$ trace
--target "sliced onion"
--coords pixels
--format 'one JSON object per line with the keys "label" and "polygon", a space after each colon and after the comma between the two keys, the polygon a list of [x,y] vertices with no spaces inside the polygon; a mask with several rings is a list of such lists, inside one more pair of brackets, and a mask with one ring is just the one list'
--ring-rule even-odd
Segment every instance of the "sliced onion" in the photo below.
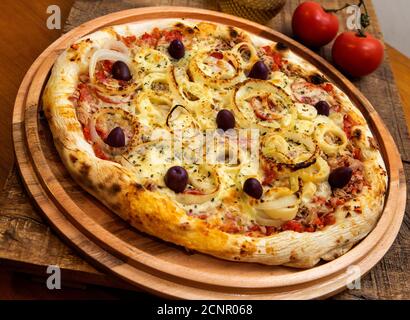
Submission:
{"label": "sliced onion", "polygon": [[278,220],[287,221],[293,219],[296,215],[298,210],[299,204],[299,198],[288,188],[282,187],[281,187],[268,190],[264,197],[264,201],[257,204],[255,208],[260,216],[261,214],[267,218]]}
{"label": "sliced onion", "polygon": [[190,183],[194,188],[203,192],[206,192],[210,190],[214,190],[215,188],[213,184],[204,182],[191,176],[190,177]]}
{"label": "sliced onion", "polygon": [[[345,148],[348,142],[347,136],[343,130],[339,127],[335,125],[325,124],[319,124],[316,128],[314,135],[319,146],[326,154],[331,155],[335,155],[341,150]],[[340,144],[332,143],[327,142],[325,138],[326,134],[328,134],[330,133],[337,137],[341,141]]]}
{"label": "sliced onion", "polygon": [[[88,127],[90,134],[91,141],[98,146],[100,150],[104,151],[107,155],[117,155],[122,154],[127,147],[128,143],[129,143],[127,136],[126,137],[126,145],[123,147],[119,148],[111,147],[105,143],[101,136],[97,133],[96,128],[96,117],[97,113],[94,114],[94,115],[90,117],[88,123]],[[109,108],[105,110],[109,111]]]}
{"label": "sliced onion", "polygon": [[[259,58],[256,51],[255,47],[251,44],[247,42],[241,42],[234,46],[232,49],[233,52],[236,52],[241,59],[242,63],[244,69],[249,69]],[[250,54],[248,62],[243,59],[242,52],[246,51],[247,50],[248,50]]]}
{"label": "sliced onion", "polygon": [[[291,98],[284,90],[267,81],[255,79],[248,79],[237,85],[231,97],[231,104],[236,107],[244,119],[263,126],[277,129],[291,127],[297,116],[297,111]],[[252,104],[252,100],[255,105],[255,97],[263,97],[265,96],[276,105],[281,107],[274,111],[275,118],[280,116],[280,119],[265,119]]]}
{"label": "sliced onion", "polygon": [[170,65],[172,65],[167,55],[160,51],[152,48],[142,47],[135,56],[135,60],[139,67],[140,68],[144,68],[145,70],[149,70],[149,72],[158,72],[162,73],[166,72]]}
{"label": "sliced onion", "polygon": [[325,181],[328,177],[330,172],[330,168],[326,160],[325,160],[320,156],[319,155],[316,159],[315,163],[307,168],[306,168],[296,171],[296,174],[305,182],[311,181],[319,183]]}
{"label": "sliced onion", "polygon": [[278,199],[262,202],[264,203],[259,204],[255,207],[258,213],[262,213],[269,218],[277,220],[287,221],[292,219],[296,216],[298,209],[298,205],[299,199],[294,195],[289,196],[285,196]]}
{"label": "sliced onion", "polygon": [[95,120],[94,117],[90,117],[88,121],[88,128],[90,133],[90,137],[92,142],[97,142],[98,139],[101,139],[96,130],[95,124]]}
{"label": "sliced onion", "polygon": [[194,204],[200,204],[209,201],[216,196],[219,190],[219,188],[215,191],[211,193],[205,194],[200,193],[196,194],[192,193],[181,193],[177,194],[176,199],[179,202],[183,204],[189,205]]}
{"label": "sliced onion", "polygon": [[[220,180],[219,176],[215,170],[204,164],[205,171],[209,172],[213,171],[212,175],[214,175],[214,183],[208,183],[196,178],[194,173],[189,174],[189,182],[195,189],[187,190],[183,193],[177,195],[177,201],[178,201],[184,204],[200,204],[210,200],[215,197],[218,193],[220,188]],[[199,168],[196,168],[197,172],[199,172]]]}
{"label": "sliced onion", "polygon": [[[192,82],[189,77],[185,68],[171,66],[169,73],[169,81],[170,89],[174,91],[174,93],[181,97],[188,109],[198,110],[198,108],[203,108],[204,103],[208,104],[212,101],[213,97],[209,88],[198,83]],[[197,97],[199,99],[190,99],[190,95]]]}
{"label": "sliced onion", "polygon": [[214,50],[204,51],[200,52],[190,59],[188,66],[189,72],[194,81],[194,82],[208,85],[209,87],[216,88],[225,88],[230,87],[241,81],[244,76],[240,69],[239,63],[239,59],[238,54],[231,52],[226,51],[222,52],[225,65],[234,73],[227,77],[227,72],[230,70],[223,72],[224,71],[217,72],[214,74],[209,72],[205,72],[204,67],[207,65],[203,63],[211,56],[211,54]]}
{"label": "sliced onion", "polygon": [[[281,134],[276,132],[272,135],[266,135],[263,142],[262,153],[269,159],[271,159],[278,163],[286,166],[294,170],[297,170],[311,166],[316,162],[316,157],[319,150],[317,146],[311,137],[304,134],[286,131]],[[289,145],[286,139],[297,143],[297,144],[305,146],[308,153],[306,159],[299,159],[294,156],[289,155]]]}
{"label": "sliced onion", "polygon": [[[184,128],[184,137],[187,138],[193,137],[197,135],[200,127],[199,125],[191,114],[188,109],[181,105],[175,105],[169,112],[166,119],[166,125],[170,128],[171,132],[174,132],[175,128],[172,124],[172,122],[179,118],[182,114],[184,112],[190,122]],[[192,131],[187,131],[190,130]]]}
{"label": "sliced onion", "polygon": [[111,39],[104,43],[104,44],[102,48],[105,49],[114,50],[118,51],[127,55],[129,51],[129,50],[126,45],[123,42],[116,40]]}
{"label": "sliced onion", "polygon": [[289,207],[266,210],[261,211],[270,218],[284,221],[288,221],[294,219],[297,213],[298,209],[298,205],[294,205],[294,206]]}
{"label": "sliced onion", "polygon": [[325,90],[320,87],[311,84],[303,79],[299,79],[294,81],[291,86],[292,90],[292,94],[296,100],[302,103],[311,104],[309,105],[314,105],[318,102],[323,100],[329,102],[330,105],[333,105],[332,97]]}
{"label": "sliced onion", "polygon": [[106,49],[97,49],[93,54],[90,60],[89,69],[89,76],[92,82],[94,82],[95,78],[95,69],[98,61],[105,60],[121,61],[129,65],[130,61],[130,58],[126,55],[117,51]]}
{"label": "sliced onion", "polygon": [[[166,73],[161,73],[155,72],[157,73],[152,72],[144,77],[142,83],[143,81],[143,86],[144,90],[148,91],[149,90],[157,92],[157,90],[154,90],[152,87],[153,84],[157,82],[165,84],[168,86],[169,86],[168,82],[168,78]],[[162,90],[162,92],[167,91],[169,90]]]}
{"label": "sliced onion", "polygon": [[307,182],[303,185],[301,197],[301,201],[304,203],[309,203],[310,201],[313,197],[317,190],[317,187],[315,183],[311,182]]}
{"label": "sliced onion", "polygon": [[298,116],[300,119],[305,120],[312,120],[316,118],[317,114],[317,109],[311,105],[307,104],[299,103],[295,103],[296,109],[297,107]]}
{"label": "sliced onion", "polygon": [[107,97],[100,93],[98,89],[97,88],[96,93],[97,97],[102,101],[106,103],[112,104],[116,104],[127,103],[131,98],[130,96],[122,97],[121,95],[119,96],[112,95]]}
{"label": "sliced onion", "polygon": [[270,226],[277,227],[281,226],[284,222],[284,221],[276,219],[272,219],[268,217],[261,212],[260,212],[256,215],[255,219],[257,223],[261,226]]}
{"label": "sliced onion", "polygon": [[94,144],[101,150],[105,153],[110,153],[107,147],[107,146],[99,135],[96,130],[95,118],[92,116],[91,118],[90,116],[88,123],[88,127],[90,134],[91,142]]}
{"label": "sliced onion", "polygon": [[259,204],[255,207],[256,209],[266,211],[289,207],[293,206],[298,202],[298,198],[293,194],[294,195],[287,196],[272,200],[265,201]]}
{"label": "sliced onion", "polygon": [[179,110],[180,108],[184,109],[188,114],[189,112],[184,106],[180,105],[176,105],[172,107],[167,116],[166,120],[166,124],[169,128],[170,126],[170,122],[172,119],[172,117],[176,117],[177,118],[180,114],[181,111]]}

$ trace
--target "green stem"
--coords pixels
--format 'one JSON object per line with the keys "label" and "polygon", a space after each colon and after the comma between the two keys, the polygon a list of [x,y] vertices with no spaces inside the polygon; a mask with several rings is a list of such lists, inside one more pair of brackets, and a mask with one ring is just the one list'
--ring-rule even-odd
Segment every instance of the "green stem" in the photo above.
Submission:
{"label": "green stem", "polygon": [[[346,3],[346,4],[339,8],[335,9],[329,9],[323,8],[324,11],[328,13],[336,13],[345,9],[350,6],[352,5],[348,3]],[[359,7],[363,5],[365,9],[366,14],[367,14],[367,10],[363,0],[359,0],[359,3],[356,5]]]}
{"label": "green stem", "polygon": [[357,36],[360,37],[366,38],[366,36],[364,32],[364,29],[358,29],[357,32]]}
{"label": "green stem", "polygon": [[[365,33],[365,29],[370,25],[370,20],[366,6],[364,0],[359,0],[357,7],[363,7],[365,12],[364,14],[361,14],[361,28],[357,30],[357,35],[360,37],[366,37]],[[323,8],[324,11],[328,13],[336,13],[345,9],[351,5],[352,4],[346,3],[345,5],[339,8],[335,9],[329,9]]]}
{"label": "green stem", "polygon": [[359,9],[362,5],[363,6],[365,13],[363,14],[361,14],[361,28],[357,30],[357,35],[360,37],[366,37],[365,33],[365,29],[370,25],[370,20],[366,6],[364,0],[360,0],[359,5],[358,3]]}
{"label": "green stem", "polygon": [[359,5],[358,3],[359,8],[362,4],[364,8],[365,10],[365,14],[368,15],[368,13],[364,0],[360,0]]}
{"label": "green stem", "polygon": [[336,13],[340,11],[345,9],[351,5],[352,4],[346,3],[343,7],[336,9],[329,9],[323,8],[324,11],[328,13]]}

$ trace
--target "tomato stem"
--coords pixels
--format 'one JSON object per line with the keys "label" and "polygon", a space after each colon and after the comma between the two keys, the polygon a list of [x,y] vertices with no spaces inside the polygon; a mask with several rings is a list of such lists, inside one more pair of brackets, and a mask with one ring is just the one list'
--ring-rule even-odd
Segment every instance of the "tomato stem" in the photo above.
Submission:
{"label": "tomato stem", "polygon": [[335,9],[329,9],[323,8],[324,11],[328,13],[336,13],[340,11],[345,9],[351,5],[352,4],[346,3],[345,5],[339,8]]}
{"label": "tomato stem", "polygon": [[[366,37],[365,33],[365,29],[370,25],[370,19],[365,2],[364,0],[359,0],[357,7],[363,7],[365,12],[361,13],[360,20],[360,27],[357,31],[357,36],[362,37]],[[345,9],[350,6],[352,5],[348,3],[346,3],[346,4],[339,8],[335,9],[329,9],[323,8],[324,11],[328,13],[336,13]]]}
{"label": "tomato stem", "polygon": [[363,29],[358,29],[357,32],[356,36],[357,35],[359,37],[367,38],[366,37],[366,35]]}
{"label": "tomato stem", "polygon": [[360,20],[360,29],[357,30],[357,36],[362,37],[366,37],[365,33],[365,29],[370,25],[370,19],[364,0],[360,0],[359,4],[358,5],[359,9],[362,5],[363,6],[365,13],[361,13]]}

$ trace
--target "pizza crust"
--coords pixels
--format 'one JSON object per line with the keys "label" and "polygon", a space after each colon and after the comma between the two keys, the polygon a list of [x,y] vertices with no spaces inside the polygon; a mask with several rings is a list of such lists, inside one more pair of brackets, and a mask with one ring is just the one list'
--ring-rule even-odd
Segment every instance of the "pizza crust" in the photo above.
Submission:
{"label": "pizza crust", "polygon": [[[101,160],[95,156],[92,147],[85,141],[80,124],[76,116],[76,110],[69,98],[75,89],[78,81],[78,74],[86,68],[87,63],[81,55],[74,62],[68,48],[57,60],[43,96],[44,111],[49,122],[56,147],[65,166],[78,184],[126,221],[139,230],[167,241],[220,258],[235,261],[253,262],[271,265],[284,265],[301,268],[312,267],[322,259],[331,260],[343,254],[364,237],[373,229],[382,211],[386,184],[380,165],[382,161],[376,162],[366,171],[380,173],[368,175],[372,188],[370,192],[360,196],[358,200],[363,204],[363,212],[345,218],[346,212],[339,207],[336,212],[336,223],[314,233],[285,231],[264,237],[251,237],[238,234],[230,234],[209,226],[205,221],[186,214],[183,209],[177,207],[171,199],[165,195],[150,191],[136,183],[130,170],[114,162]],[[110,32],[100,31],[87,37],[98,42],[111,37]],[[127,29],[130,26],[115,26],[116,31]],[[85,54],[89,48],[84,46],[83,53]],[[166,25],[173,23],[168,21]]]}

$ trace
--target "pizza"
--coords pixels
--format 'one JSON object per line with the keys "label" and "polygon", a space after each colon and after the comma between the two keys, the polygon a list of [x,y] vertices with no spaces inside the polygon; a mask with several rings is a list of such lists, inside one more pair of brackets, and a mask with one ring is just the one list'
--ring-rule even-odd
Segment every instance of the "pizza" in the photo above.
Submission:
{"label": "pizza", "polygon": [[185,19],[166,19],[107,27],[84,37],[69,46],[57,59],[43,94],[43,108],[62,162],[79,185],[139,231],[198,252],[229,260],[306,268],[316,265],[320,260],[329,261],[345,253],[373,229],[383,209],[387,178],[384,162],[375,139],[363,115],[347,96],[316,67],[303,59],[281,42],[274,42],[233,27],[209,22]]}

